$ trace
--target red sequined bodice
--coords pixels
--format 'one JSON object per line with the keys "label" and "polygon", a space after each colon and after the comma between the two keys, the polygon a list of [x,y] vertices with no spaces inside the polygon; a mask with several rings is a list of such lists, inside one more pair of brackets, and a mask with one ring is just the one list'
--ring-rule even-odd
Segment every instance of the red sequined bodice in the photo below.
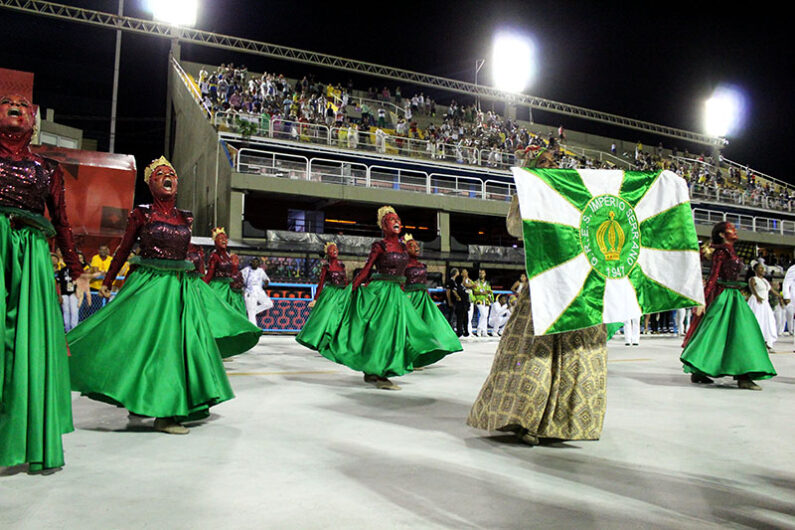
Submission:
{"label": "red sequined bodice", "polygon": [[21,159],[19,160],[3,159],[0,165],[0,205],[29,211],[39,214],[43,214],[46,206],[46,200],[50,192],[51,177],[55,168],[55,163],[42,159]]}
{"label": "red sequined bodice", "polygon": [[238,274],[238,270],[228,254],[223,255],[215,253],[218,259],[214,271],[214,277],[223,278],[234,278]]}
{"label": "red sequined bodice", "polygon": [[141,257],[147,259],[185,260],[187,256],[188,247],[191,237],[191,228],[186,224],[171,224],[163,221],[149,220],[141,229],[139,233],[141,253]]}
{"label": "red sequined bodice", "polygon": [[427,285],[427,269],[425,264],[420,263],[410,266],[405,269],[405,273],[407,280],[406,285],[420,284]]}
{"label": "red sequined bodice", "polygon": [[345,287],[347,284],[347,277],[346,273],[344,269],[344,265],[342,265],[343,271],[332,270],[328,270],[326,279],[326,283],[332,285],[339,287]]}
{"label": "red sequined bodice", "polygon": [[375,262],[375,267],[378,273],[396,276],[400,276],[404,275],[406,267],[409,257],[407,253],[403,252],[387,252],[385,251],[379,255]]}

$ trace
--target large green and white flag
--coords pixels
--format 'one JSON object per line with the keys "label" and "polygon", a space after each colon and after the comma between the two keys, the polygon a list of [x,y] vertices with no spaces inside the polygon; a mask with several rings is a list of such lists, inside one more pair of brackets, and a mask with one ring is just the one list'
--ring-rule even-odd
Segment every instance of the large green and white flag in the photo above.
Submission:
{"label": "large green and white flag", "polygon": [[698,242],[685,181],[670,171],[644,172],[633,171],[513,168],[523,225],[524,244],[535,332],[540,335],[576,330],[602,323],[616,323],[645,314],[704,304]]}

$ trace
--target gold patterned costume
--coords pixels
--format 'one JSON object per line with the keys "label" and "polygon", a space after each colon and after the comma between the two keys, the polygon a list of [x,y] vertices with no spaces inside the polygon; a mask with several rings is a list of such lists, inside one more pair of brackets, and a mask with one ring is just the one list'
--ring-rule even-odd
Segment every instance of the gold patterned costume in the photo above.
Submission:
{"label": "gold patterned costume", "polygon": [[[606,326],[600,325],[572,332],[538,336],[534,335],[529,289],[522,289],[515,308],[505,328],[497,350],[491,371],[468,417],[467,424],[476,428],[492,431],[528,432],[535,437],[571,440],[598,440],[601,433],[605,411],[606,371]],[[518,206],[514,198],[508,221],[508,228],[512,235],[521,234],[521,221],[518,217]]]}

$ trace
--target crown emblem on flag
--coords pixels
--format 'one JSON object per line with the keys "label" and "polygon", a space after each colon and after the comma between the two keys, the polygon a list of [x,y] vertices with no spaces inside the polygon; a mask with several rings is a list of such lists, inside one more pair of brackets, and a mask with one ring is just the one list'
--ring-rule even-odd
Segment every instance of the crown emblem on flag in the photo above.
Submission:
{"label": "crown emblem on flag", "polygon": [[621,250],[625,241],[625,235],[618,221],[615,220],[615,212],[610,210],[609,215],[610,219],[604,222],[599,227],[596,235],[598,247],[607,261],[619,261]]}

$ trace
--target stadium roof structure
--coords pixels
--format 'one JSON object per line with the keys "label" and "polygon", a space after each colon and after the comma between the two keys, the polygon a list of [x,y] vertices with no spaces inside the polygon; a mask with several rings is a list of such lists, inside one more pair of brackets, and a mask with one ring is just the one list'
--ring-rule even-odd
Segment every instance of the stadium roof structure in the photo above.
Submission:
{"label": "stadium roof structure", "polygon": [[525,94],[510,93],[490,87],[438,76],[310,51],[195,29],[175,26],[167,23],[124,16],[39,0],[0,0],[0,7],[20,12],[93,25],[109,29],[148,35],[188,43],[238,52],[269,57],[388,79],[394,81],[433,88],[550,112],[677,139],[714,147],[723,147],[726,143],[725,139],[572,105]]}

